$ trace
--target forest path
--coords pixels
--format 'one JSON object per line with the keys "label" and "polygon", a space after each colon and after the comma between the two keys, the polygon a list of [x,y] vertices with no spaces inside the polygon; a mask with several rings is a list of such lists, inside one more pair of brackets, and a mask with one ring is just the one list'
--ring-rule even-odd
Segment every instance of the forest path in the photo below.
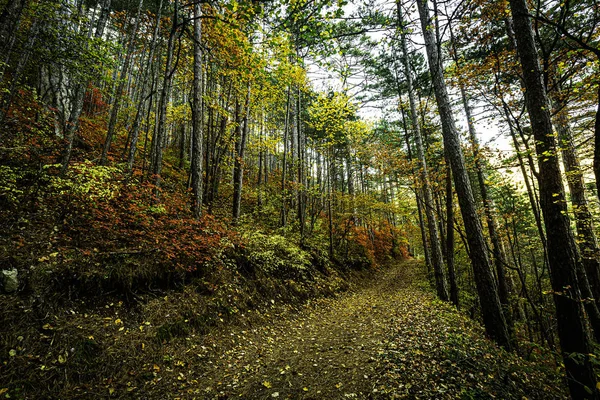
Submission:
{"label": "forest path", "polygon": [[[374,378],[379,372],[378,356],[386,345],[386,340],[392,336],[394,327],[407,311],[402,305],[410,281],[409,276],[417,267],[417,261],[409,260],[382,270],[364,286],[357,290],[331,299],[323,299],[288,319],[277,318],[272,323],[251,329],[234,330],[222,335],[206,337],[208,350],[215,356],[205,359],[206,370],[197,379],[205,385],[204,394],[214,393],[217,398],[238,397],[249,399],[270,399],[275,398],[312,399],[367,398],[375,388]],[[221,347],[224,341],[232,343],[220,352],[213,347]]]}
{"label": "forest path", "polygon": [[559,374],[545,366],[527,362],[515,355],[506,353],[486,339],[481,326],[457,312],[451,305],[438,301],[433,294],[418,287],[424,284],[423,266],[414,260],[407,260],[378,272],[359,288],[333,299],[320,299],[298,313],[285,313],[265,317],[271,322],[250,328],[232,328],[210,334],[206,338],[200,365],[195,366],[194,389],[181,394],[183,398],[222,399],[234,398],[251,399],[392,399],[396,398],[443,399],[463,398],[544,399],[565,398],[564,387]]}

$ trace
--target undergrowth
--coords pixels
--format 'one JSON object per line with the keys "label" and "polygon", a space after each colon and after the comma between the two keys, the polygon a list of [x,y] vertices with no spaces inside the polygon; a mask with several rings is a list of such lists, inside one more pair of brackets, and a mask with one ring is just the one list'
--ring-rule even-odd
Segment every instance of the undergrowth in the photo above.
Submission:
{"label": "undergrowth", "polygon": [[159,365],[169,364],[169,354],[185,347],[188,342],[224,325],[254,320],[263,310],[301,303],[312,298],[331,295],[347,289],[346,269],[329,260],[325,246],[317,240],[307,240],[301,247],[299,238],[280,232],[258,230],[253,222],[233,228],[209,215],[197,220],[190,218],[186,193],[153,186],[135,174],[128,179],[120,167],[100,167],[88,162],[75,163],[66,175],[60,177],[57,165],[47,164],[40,167],[4,166],[0,212],[3,233],[0,237],[0,263],[4,269],[16,268],[19,272],[20,286],[17,294],[0,294],[0,391],[12,398],[73,398],[95,394],[102,397],[140,396],[140,389],[152,383]]}
{"label": "undergrowth", "polygon": [[[324,216],[316,213],[311,234],[301,238],[292,220],[287,227],[279,228],[277,196],[268,197],[258,212],[256,192],[244,192],[245,217],[234,223],[228,219],[230,207],[223,199],[230,195],[217,197],[200,219],[192,218],[186,168],[178,167],[176,158],[166,151],[160,183],[136,166],[131,172],[117,160],[125,147],[125,137],[115,137],[110,167],[96,164],[106,128],[104,116],[84,115],[76,135],[71,162],[65,174],[60,172],[63,140],[55,133],[53,115],[25,89],[4,123],[3,146],[0,150],[0,270],[16,269],[20,280],[17,293],[0,293],[0,394],[16,398],[122,397],[124,393],[136,392],[154,379],[158,362],[168,363],[173,346],[183,349],[187,342],[225,324],[252,321],[265,310],[286,305],[296,305],[316,297],[331,296],[348,288],[349,267],[368,269],[387,260],[393,247],[398,255],[404,254],[399,230],[388,226],[365,228],[354,226],[339,239],[334,259],[329,258]],[[221,194],[229,194],[231,187],[225,176]],[[275,178],[269,191],[279,190]]]}

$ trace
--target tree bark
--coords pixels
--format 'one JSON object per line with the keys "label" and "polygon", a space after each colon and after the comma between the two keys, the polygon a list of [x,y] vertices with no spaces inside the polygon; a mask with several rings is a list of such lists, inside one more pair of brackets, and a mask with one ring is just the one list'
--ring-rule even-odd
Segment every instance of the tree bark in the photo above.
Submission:
{"label": "tree bark", "polygon": [[597,96],[597,109],[595,117],[594,132],[594,146],[593,169],[595,177],[596,183],[596,194],[600,200],[600,87],[599,85]]}
{"label": "tree bark", "polygon": [[154,80],[152,80],[152,68],[154,60],[154,54],[157,47],[158,47],[157,40],[159,32],[160,22],[162,16],[163,0],[160,0],[158,11],[155,21],[155,26],[144,73],[144,77],[140,94],[140,96],[133,124],[132,124],[127,162],[127,172],[131,174],[135,159],[135,155],[137,151],[137,144],[139,140],[139,134],[145,107],[147,101],[151,106],[153,94],[152,88],[154,84]]}
{"label": "tree bark", "polygon": [[446,224],[447,228],[446,239],[446,257],[450,290],[450,301],[458,308],[460,307],[459,298],[459,291],[457,283],[454,259],[454,248],[455,244],[454,237],[454,213],[453,198],[452,175],[450,160],[446,156]]}
{"label": "tree bark", "polygon": [[290,103],[291,97],[290,92],[292,91],[288,87],[287,94],[286,111],[285,115],[284,130],[283,143],[284,147],[283,152],[282,168],[281,185],[281,199],[282,203],[281,208],[281,214],[280,218],[281,222],[281,226],[285,227],[287,224],[287,209],[286,204],[287,196],[286,192],[287,192],[285,185],[287,172],[288,141],[288,133],[290,122]]}
{"label": "tree bark", "polygon": [[194,59],[193,74],[194,72],[193,85],[192,118],[192,136],[191,169],[192,203],[191,209],[195,218],[200,218],[202,211],[202,200],[203,190],[202,186],[203,180],[202,176],[203,170],[203,126],[202,103],[202,79],[203,75],[202,66],[202,35],[201,31],[202,27],[201,19],[202,15],[202,5],[199,1],[194,4],[194,43],[193,48]]}
{"label": "tree bark", "polygon": [[[74,88],[74,95],[71,104],[71,108],[64,135],[66,143],[62,153],[61,168],[61,174],[65,174],[71,159],[74,139],[79,126],[79,121],[83,107],[85,97],[85,93],[87,89],[87,83],[77,83]],[[108,15],[105,16],[101,15],[96,26],[95,38],[99,38],[102,37],[108,19]],[[109,12],[110,0],[106,0],[106,1],[103,5],[102,15]]]}
{"label": "tree bark", "polygon": [[127,48],[125,57],[119,77],[119,82],[114,97],[113,104],[109,118],[107,130],[107,135],[104,144],[100,160],[100,165],[105,165],[107,161],[108,153],[110,149],[115,132],[118,114],[121,104],[121,100],[125,86],[127,74],[128,74],[131,63],[131,58],[133,54],[135,45],[137,32],[139,24],[142,6],[144,0],[140,0],[138,6],[137,14],[133,23]]}
{"label": "tree bark", "polygon": [[510,350],[512,346],[507,325],[498,295],[498,291],[496,283],[488,256],[486,243],[483,235],[481,222],[477,214],[474,199],[461,145],[444,79],[441,61],[438,56],[437,48],[431,27],[432,25],[426,0],[417,0],[422,30],[425,42],[429,67],[439,113],[441,118],[444,146],[450,158],[456,191],[462,215],[470,251],[470,256],[482,311],[483,319],[487,334],[503,347]]}
{"label": "tree bark", "polygon": [[240,217],[241,211],[241,202],[243,179],[244,157],[249,126],[250,99],[251,89],[250,84],[248,84],[248,90],[243,111],[244,113],[243,117],[238,120],[238,126],[236,129],[239,134],[236,138],[236,146],[233,177],[234,180],[233,185],[233,217],[234,223]]}
{"label": "tree bark", "polygon": [[[431,258],[430,257],[425,224],[422,208],[422,197],[419,192],[417,181],[417,172],[413,169],[413,183],[415,190],[415,195],[417,206],[419,226],[420,230],[424,256],[428,279],[431,280],[432,272]],[[407,148],[408,161],[413,161],[412,151],[408,133],[408,127],[406,121],[404,108],[402,104],[400,104],[400,108],[405,134],[405,140]],[[396,77],[397,83],[398,81],[398,77]]]}
{"label": "tree bark", "polygon": [[540,199],[546,229],[550,267],[550,275],[556,308],[558,331],[571,396],[576,399],[599,398],[594,371],[589,359],[591,348],[589,333],[586,327],[577,276],[578,263],[580,258],[568,217],[565,196],[553,132],[548,98],[542,80],[542,73],[525,0],[509,0],[514,28],[518,54],[522,69],[526,103],[536,144],[536,151],[538,156]]}
{"label": "tree bark", "polygon": [[434,206],[425,156],[422,136],[417,114],[412,82],[412,75],[409,64],[409,55],[406,42],[406,28],[403,19],[401,5],[397,2],[398,23],[401,25],[401,46],[403,54],[402,59],[408,92],[410,109],[410,118],[416,146],[417,156],[420,163],[419,173],[424,197],[424,205],[429,233],[431,248],[431,255],[437,294],[440,299],[445,301],[449,300],[449,296],[444,269],[444,263],[442,255],[442,249],[434,210]]}
{"label": "tree bark", "polygon": [[476,173],[484,208],[489,233],[492,244],[492,252],[497,275],[499,299],[503,307],[510,335],[513,336],[514,332],[509,298],[510,294],[507,275],[506,264],[506,259],[499,236],[496,222],[493,210],[493,202],[489,195],[482,163],[482,156],[479,149],[479,144],[473,120],[472,112],[464,86],[460,85],[461,98],[467,119],[468,130],[475,163]]}
{"label": "tree bark", "polygon": [[557,98],[553,103],[555,118],[563,164],[569,188],[577,232],[577,240],[582,258],[582,264],[577,266],[584,269],[577,270],[582,296],[586,299],[585,308],[594,331],[596,341],[600,343],[600,313],[598,306],[600,299],[600,251],[594,229],[593,218],[588,206],[584,186],[583,177],[574,143],[573,136],[569,124],[566,104],[562,104]]}
{"label": "tree bark", "polygon": [[162,169],[163,155],[163,147],[166,134],[166,129],[167,107],[171,90],[172,79],[174,72],[172,68],[175,44],[175,37],[179,28],[178,18],[179,12],[179,1],[175,0],[174,5],[174,9],[172,19],[172,25],[168,40],[165,68],[159,105],[157,112],[157,122],[152,142],[150,162],[150,174],[155,185],[160,186],[160,177]]}

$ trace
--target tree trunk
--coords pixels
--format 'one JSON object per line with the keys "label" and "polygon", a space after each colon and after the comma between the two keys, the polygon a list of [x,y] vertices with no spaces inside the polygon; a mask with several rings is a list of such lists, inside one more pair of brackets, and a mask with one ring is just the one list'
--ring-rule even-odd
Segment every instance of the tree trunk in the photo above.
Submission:
{"label": "tree trunk", "polygon": [[166,129],[167,107],[171,90],[172,79],[174,72],[172,68],[175,44],[175,38],[179,25],[178,21],[179,7],[179,1],[175,0],[174,5],[174,10],[172,18],[172,27],[168,39],[166,59],[165,67],[164,71],[163,84],[159,101],[159,108],[157,111],[157,122],[152,142],[150,162],[150,174],[155,185],[160,186],[160,175],[162,170],[163,154],[163,147],[166,134]]}
{"label": "tree trunk", "polygon": [[[431,281],[432,271],[431,258],[430,256],[424,217],[422,209],[422,197],[419,192],[417,177],[417,173],[413,166],[412,170],[413,172],[413,182],[417,207],[419,224],[424,255],[428,279]],[[408,160],[411,161],[413,160],[412,152],[409,138],[404,109],[401,104],[400,106],[405,134],[405,140],[407,147]]]}
{"label": "tree trunk", "polygon": [[579,248],[581,252],[583,270],[579,272],[580,287],[583,297],[589,299],[585,303],[585,307],[595,334],[596,341],[600,343],[600,313],[598,306],[600,299],[600,251],[594,229],[593,217],[589,209],[586,197],[583,178],[568,119],[566,105],[556,99],[553,103],[557,129],[561,152],[575,218]]}
{"label": "tree trunk", "polygon": [[329,259],[333,261],[334,255],[333,230],[332,200],[333,189],[332,188],[332,164],[333,164],[331,147],[329,147],[328,152],[328,156],[327,181],[327,201],[328,213],[329,247]]}
{"label": "tree trunk", "polygon": [[163,0],[160,0],[158,12],[156,18],[154,31],[144,72],[144,76],[135,118],[132,125],[130,139],[127,161],[127,172],[131,173],[132,171],[139,138],[139,134],[146,102],[152,103],[154,80],[152,80],[152,69],[155,51],[158,46],[157,41],[162,13]]}
{"label": "tree trunk", "polygon": [[595,137],[594,146],[594,150],[593,167],[596,183],[596,194],[600,200],[600,86],[598,86],[597,101],[598,102],[597,109],[595,117],[594,132],[594,139]]}
{"label": "tree trunk", "polygon": [[[75,85],[73,98],[71,104],[71,108],[64,135],[66,143],[62,153],[61,168],[61,174],[65,174],[68,168],[70,162],[75,134],[79,127],[79,120],[83,107],[87,86],[87,82],[85,83],[79,83]],[[99,38],[103,35],[108,16],[101,16],[96,27],[95,38]],[[106,0],[103,6],[102,14],[109,12],[110,0]]]}
{"label": "tree trunk", "polygon": [[458,308],[460,307],[459,300],[459,291],[457,283],[454,261],[454,217],[452,177],[452,173],[449,159],[446,156],[446,223],[447,227],[446,240],[446,257],[450,289],[450,301]]}
{"label": "tree trunk", "polygon": [[297,89],[297,108],[296,116],[297,138],[298,160],[297,180],[299,188],[297,198],[297,204],[298,220],[300,227],[300,233],[301,241],[303,244],[305,233],[306,188],[305,173],[305,149],[304,136],[302,131],[301,118],[302,101],[301,100],[301,91],[299,86]]}
{"label": "tree trunk", "polygon": [[258,193],[257,200],[257,207],[259,210],[262,208],[263,198],[262,188],[263,180],[263,166],[265,155],[263,140],[264,132],[264,106],[261,112],[260,116],[259,139],[258,144],[259,148],[259,152],[258,157],[259,157],[258,164],[258,171],[256,184]]}
{"label": "tree trunk", "polygon": [[589,333],[586,327],[577,276],[577,270],[580,257],[570,225],[567,213],[566,201],[553,133],[548,98],[541,79],[542,73],[525,0],[509,0],[515,31],[518,54],[522,68],[524,85],[526,89],[525,97],[539,159],[539,180],[541,207],[547,235],[551,282],[554,292],[553,296],[556,307],[558,330],[571,396],[576,399],[599,398],[596,386],[594,371],[589,359],[591,348]]}
{"label": "tree trunk", "polygon": [[461,98],[466,115],[469,134],[473,155],[475,162],[476,173],[482,199],[489,233],[492,244],[492,249],[498,284],[498,293],[500,301],[503,307],[510,335],[514,335],[513,328],[509,297],[510,297],[506,267],[506,259],[498,233],[497,226],[493,210],[493,201],[489,196],[482,161],[482,156],[479,150],[479,144],[467,95],[464,87],[460,85]]}
{"label": "tree trunk", "polygon": [[0,53],[3,54],[2,59],[0,59],[0,81],[4,80],[4,75],[5,69],[9,62],[12,48],[16,40],[18,30],[21,20],[23,10],[27,4],[27,0],[8,0],[0,16]]}
{"label": "tree trunk", "polygon": [[419,172],[420,176],[420,183],[423,189],[425,214],[426,214],[431,247],[431,255],[436,286],[437,294],[440,299],[445,301],[449,300],[449,295],[444,270],[444,264],[442,256],[442,251],[435,213],[425,155],[422,136],[417,114],[412,82],[412,75],[409,65],[409,55],[406,42],[406,30],[402,15],[401,4],[397,2],[398,21],[402,28],[401,37],[401,43],[403,55],[402,59],[403,63],[408,92],[410,108],[410,118],[415,141],[417,154],[420,164]]}
{"label": "tree trunk", "polygon": [[114,96],[113,104],[109,118],[107,133],[100,160],[100,165],[105,165],[107,161],[108,153],[110,149],[115,132],[118,114],[121,104],[121,100],[125,86],[127,76],[131,62],[131,58],[133,54],[135,45],[137,32],[139,24],[141,11],[144,0],[140,0],[138,6],[137,14],[133,23],[125,58],[119,77],[119,82]]}
{"label": "tree trunk", "polygon": [[287,224],[287,215],[286,202],[287,198],[286,191],[287,191],[285,186],[287,170],[288,137],[288,133],[290,122],[290,99],[290,88],[288,88],[287,95],[286,109],[284,127],[284,132],[283,143],[284,147],[283,152],[282,168],[281,183],[281,226],[285,227]]}
{"label": "tree trunk", "polygon": [[235,130],[239,131],[239,135],[236,139],[236,150],[234,155],[235,159],[234,163],[233,184],[233,220],[236,221],[240,217],[241,209],[241,202],[243,179],[244,157],[249,126],[250,98],[251,90],[249,82],[247,94],[243,111],[244,115],[238,122],[238,126]]}
{"label": "tree trunk", "polygon": [[482,226],[476,211],[475,203],[461,146],[458,132],[455,125],[449,98],[443,76],[443,70],[441,62],[438,56],[437,47],[430,27],[431,23],[428,6],[426,0],[418,0],[417,2],[426,49],[430,72],[442,125],[442,131],[444,142],[444,146],[450,158],[456,191],[465,227],[472,265],[483,316],[484,325],[489,336],[506,349],[512,349],[509,332],[498,295],[497,287],[487,252],[486,244],[482,230]]}
{"label": "tree trunk", "polygon": [[202,79],[203,75],[202,66],[202,38],[201,29],[202,5],[199,1],[194,4],[194,59],[193,74],[194,72],[193,85],[192,118],[192,140],[191,163],[192,203],[191,209],[195,218],[199,218],[202,211],[203,180],[202,176],[203,168],[203,126],[202,103]]}

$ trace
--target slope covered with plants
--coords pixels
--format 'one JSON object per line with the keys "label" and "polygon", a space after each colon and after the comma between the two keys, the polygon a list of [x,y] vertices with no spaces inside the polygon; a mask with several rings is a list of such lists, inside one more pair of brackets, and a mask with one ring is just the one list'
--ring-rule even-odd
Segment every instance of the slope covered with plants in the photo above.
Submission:
{"label": "slope covered with plants", "polygon": [[[134,389],[111,385],[141,373],[139,363],[176,370],[141,356],[151,337],[153,353],[175,340],[192,341],[230,324],[258,321],[265,310],[313,301],[361,285],[356,274],[368,275],[407,259],[422,259],[422,266],[437,297],[481,325],[487,337],[518,365],[518,357],[562,372],[572,398],[598,398],[596,346],[600,339],[600,252],[597,239],[598,193],[595,180],[600,174],[599,37],[600,11],[594,2],[459,1],[310,1],[52,0],[0,0],[0,306],[0,361],[1,393],[13,397],[85,395],[102,386],[102,396],[137,396]],[[100,382],[92,368],[95,357],[124,376]],[[435,396],[415,380],[411,385],[423,389],[400,391],[406,396]],[[450,344],[449,337],[450,355],[471,354],[462,341]],[[483,376],[480,389],[501,396],[489,380]],[[413,321],[440,316],[421,308]],[[124,358],[122,340],[141,357]],[[409,346],[415,366],[427,355]],[[402,379],[402,369],[393,367],[385,379]],[[443,317],[442,326],[461,325],[463,320]],[[453,373],[468,366],[450,360]],[[398,298],[410,310],[410,296]],[[63,394],[52,390],[58,383],[66,388]],[[147,384],[158,376],[149,368]],[[390,364],[405,362],[390,355]]]}

